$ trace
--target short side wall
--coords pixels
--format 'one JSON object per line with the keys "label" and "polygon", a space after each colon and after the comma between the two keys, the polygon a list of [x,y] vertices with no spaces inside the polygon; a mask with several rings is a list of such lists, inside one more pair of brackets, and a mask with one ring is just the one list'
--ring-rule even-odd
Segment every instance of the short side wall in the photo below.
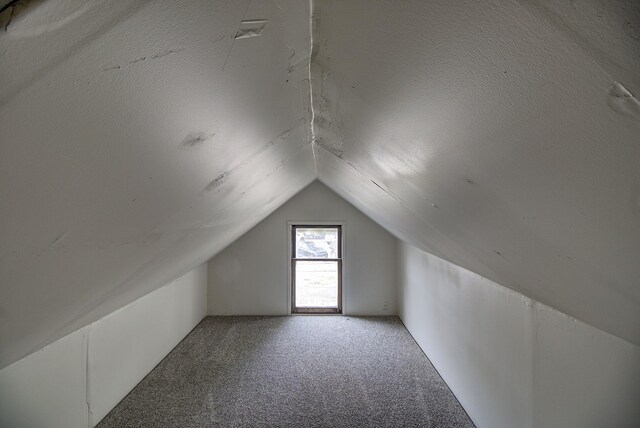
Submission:
{"label": "short side wall", "polygon": [[52,427],[68,428],[94,426],[205,317],[206,313],[206,291],[207,265],[203,264],[180,278],[130,304],[22,359],[0,371],[0,427]]}

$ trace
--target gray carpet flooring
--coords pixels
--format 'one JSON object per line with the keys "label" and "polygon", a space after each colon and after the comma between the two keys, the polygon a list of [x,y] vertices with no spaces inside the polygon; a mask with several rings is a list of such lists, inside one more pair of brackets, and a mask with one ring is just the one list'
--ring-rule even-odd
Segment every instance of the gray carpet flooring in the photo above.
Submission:
{"label": "gray carpet flooring", "polygon": [[102,420],[98,427],[204,427],[213,426],[246,427],[474,427],[471,421],[454,396],[397,317],[295,316],[282,317],[207,317],[147,376]]}

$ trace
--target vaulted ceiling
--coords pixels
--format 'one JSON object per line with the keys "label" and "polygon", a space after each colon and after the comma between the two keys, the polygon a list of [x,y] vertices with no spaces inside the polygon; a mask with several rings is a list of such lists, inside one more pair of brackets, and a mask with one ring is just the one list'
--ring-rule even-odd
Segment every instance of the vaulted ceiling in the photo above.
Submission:
{"label": "vaulted ceiling", "polygon": [[352,1],[246,0],[173,2],[169,1],[61,0],[4,2],[0,25],[0,368],[147,293],[212,257],[317,177],[401,239],[638,345],[640,341],[640,102],[632,95],[640,92],[640,7],[636,1],[590,0],[582,2],[532,1]]}

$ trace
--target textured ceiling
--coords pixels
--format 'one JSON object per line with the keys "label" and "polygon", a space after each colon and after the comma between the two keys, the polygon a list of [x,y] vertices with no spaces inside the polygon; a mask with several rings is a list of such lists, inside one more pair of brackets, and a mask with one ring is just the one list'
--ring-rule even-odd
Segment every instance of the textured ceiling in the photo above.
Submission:
{"label": "textured ceiling", "polygon": [[15,2],[0,18],[0,367],[149,292],[214,255],[317,177],[398,237],[634,343],[640,343],[640,104],[632,95],[640,91],[640,12],[635,1],[392,1],[206,0],[198,1],[35,0]]}
{"label": "textured ceiling", "polygon": [[633,343],[640,343],[640,102],[630,94],[640,91],[640,3],[633,1],[409,1],[401,2],[357,0],[347,1],[315,1],[312,62],[313,99],[318,178],[402,239]]}
{"label": "textured ceiling", "polygon": [[0,271],[0,367],[143,295],[211,257],[316,178],[309,132],[309,3],[298,1],[176,1],[47,0],[16,16],[0,34]]}

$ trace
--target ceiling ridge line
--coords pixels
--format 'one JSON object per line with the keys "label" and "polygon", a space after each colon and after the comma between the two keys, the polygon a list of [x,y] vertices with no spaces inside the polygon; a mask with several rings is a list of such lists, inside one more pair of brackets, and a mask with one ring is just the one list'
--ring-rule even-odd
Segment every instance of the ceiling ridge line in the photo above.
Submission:
{"label": "ceiling ridge line", "polygon": [[308,73],[309,95],[309,105],[310,117],[309,132],[313,158],[314,162],[315,176],[316,180],[318,177],[318,158],[316,148],[316,139],[314,126],[315,116],[313,98],[313,91],[311,67],[313,54],[313,48],[314,40],[313,36],[314,24],[314,0],[309,0],[309,54]]}

